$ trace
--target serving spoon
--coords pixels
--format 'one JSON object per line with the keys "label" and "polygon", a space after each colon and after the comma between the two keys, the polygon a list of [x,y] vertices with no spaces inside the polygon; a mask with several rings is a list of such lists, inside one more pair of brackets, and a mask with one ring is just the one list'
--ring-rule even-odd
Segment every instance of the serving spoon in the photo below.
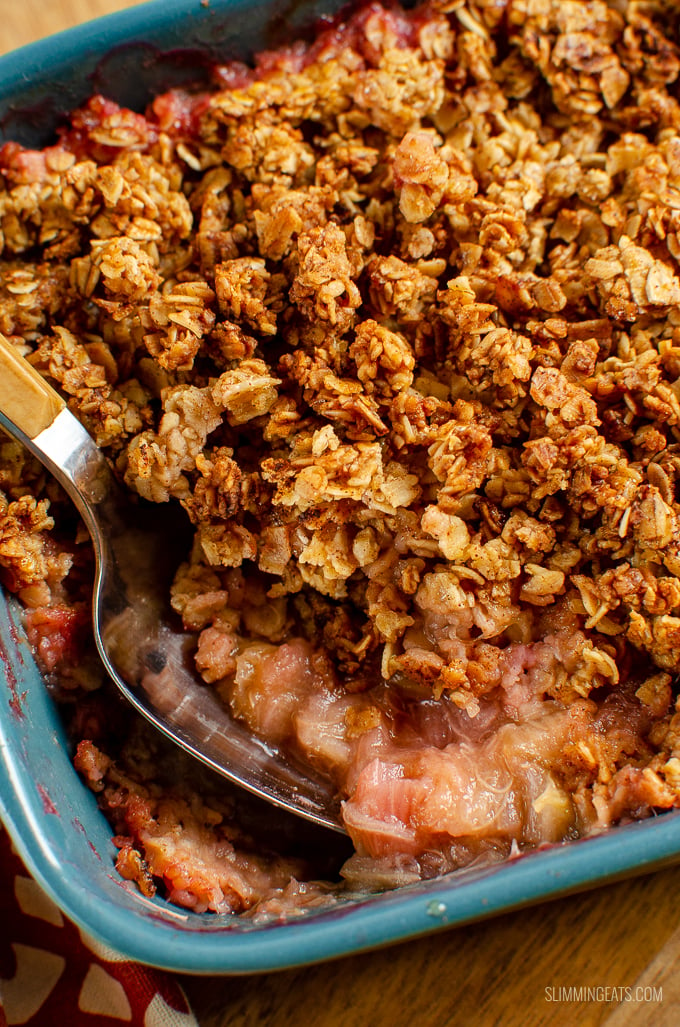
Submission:
{"label": "serving spoon", "polygon": [[62,485],[82,516],[94,545],[95,569],[92,610],[95,641],[103,664],[120,691],[153,725],[188,752],[231,781],[272,804],[322,826],[343,832],[339,800],[330,781],[295,763],[291,757],[252,734],[235,719],[197,675],[190,656],[196,638],[183,630],[168,601],[171,576],[191,544],[189,520],[178,504],[135,503],[118,484],[103,453],[60,396],[0,332],[0,426],[24,445]]}

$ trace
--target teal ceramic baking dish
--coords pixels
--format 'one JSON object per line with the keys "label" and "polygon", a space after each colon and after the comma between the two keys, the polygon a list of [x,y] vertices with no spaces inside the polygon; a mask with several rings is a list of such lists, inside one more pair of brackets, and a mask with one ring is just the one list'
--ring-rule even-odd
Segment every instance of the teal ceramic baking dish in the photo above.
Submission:
{"label": "teal ceramic baking dish", "polygon": [[[64,912],[84,930],[131,959],[177,971],[229,974],[259,972],[316,962],[400,941],[680,861],[680,814],[671,814],[616,829],[605,835],[536,852],[491,869],[464,872],[381,895],[351,899],[338,906],[286,923],[254,924],[245,920],[187,913],[161,900],[148,900],[120,878],[113,869],[114,848],[107,823],[72,767],[59,716],[34,663],[23,634],[18,606],[0,594],[0,815],[30,871]],[[126,104],[141,109],[153,91],[198,76],[216,56],[246,58],[255,50],[279,44],[340,4],[331,2],[254,2],[244,0],[158,0],[65,32],[0,59],[0,137],[35,145],[48,143],[61,115],[97,89]]]}

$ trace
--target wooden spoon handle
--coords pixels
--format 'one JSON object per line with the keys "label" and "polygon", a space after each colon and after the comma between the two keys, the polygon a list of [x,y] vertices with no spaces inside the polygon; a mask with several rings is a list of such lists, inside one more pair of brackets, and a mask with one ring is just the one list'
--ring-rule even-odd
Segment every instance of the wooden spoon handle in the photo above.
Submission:
{"label": "wooden spoon handle", "polygon": [[52,423],[65,406],[65,402],[58,394],[20,354],[17,348],[10,343],[4,335],[0,332],[0,412],[20,430],[28,439],[34,439]]}

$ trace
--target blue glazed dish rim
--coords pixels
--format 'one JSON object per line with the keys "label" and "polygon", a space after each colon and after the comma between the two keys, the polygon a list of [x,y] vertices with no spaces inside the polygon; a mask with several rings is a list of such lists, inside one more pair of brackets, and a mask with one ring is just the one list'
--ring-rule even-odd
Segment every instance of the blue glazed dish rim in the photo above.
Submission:
{"label": "blue glazed dish rim", "polygon": [[[18,606],[0,596],[0,699],[0,816],[27,868],[61,910],[85,932],[129,959],[178,972],[213,974],[247,974],[294,967],[358,953],[471,922],[563,895],[680,862],[680,811],[614,829],[602,835],[531,853],[492,868],[468,871],[383,894],[359,897],[288,922],[262,924],[182,911],[161,900],[146,900],[116,875],[110,827],[71,765],[60,719],[22,636]],[[160,54],[181,44],[192,46],[195,54],[209,55],[222,39],[233,49],[235,40],[257,40],[249,0],[152,0],[79,26],[0,57],[0,124],[18,124],[48,82],[69,109],[90,90],[103,55],[140,46]],[[284,12],[287,5],[275,2],[255,5],[258,11]],[[312,14],[333,5],[328,2],[307,5]],[[40,110],[35,116],[38,132],[46,132]],[[51,132],[60,114],[57,108],[49,113]],[[241,13],[250,16],[244,26],[234,24]],[[31,133],[30,112],[25,119]]]}

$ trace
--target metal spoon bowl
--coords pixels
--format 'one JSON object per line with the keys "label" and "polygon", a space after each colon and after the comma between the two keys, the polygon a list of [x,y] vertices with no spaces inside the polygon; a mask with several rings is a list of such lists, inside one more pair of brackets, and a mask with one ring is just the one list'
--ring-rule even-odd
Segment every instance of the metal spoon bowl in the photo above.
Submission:
{"label": "metal spoon bowl", "polygon": [[0,333],[0,425],[25,446],[52,473],[76,505],[91,536],[95,554],[95,578],[93,594],[93,627],[98,650],[108,674],[132,705],[169,738],[226,778],[281,808],[336,831],[343,831],[338,797],[330,781],[294,763],[291,757],[260,739],[235,720],[195,672],[190,656],[196,638],[183,631],[168,600],[171,577],[191,545],[190,523],[179,505],[135,503],[119,485],[102,453],[59,395]]}

